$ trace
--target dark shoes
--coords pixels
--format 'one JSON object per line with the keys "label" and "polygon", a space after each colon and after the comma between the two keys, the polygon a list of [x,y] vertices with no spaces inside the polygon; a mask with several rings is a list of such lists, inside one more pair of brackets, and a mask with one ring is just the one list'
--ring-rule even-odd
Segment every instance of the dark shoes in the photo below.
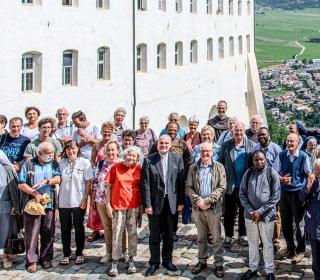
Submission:
{"label": "dark shoes", "polygon": [[146,277],[151,276],[152,276],[159,267],[159,265],[151,265],[147,270],[145,274]]}
{"label": "dark shoes", "polygon": [[163,267],[164,267],[169,271],[176,272],[178,270],[176,266],[171,262],[169,263],[163,263]]}
{"label": "dark shoes", "polygon": [[216,266],[214,270],[214,273],[217,278],[223,278],[224,276],[224,271],[223,266]]}
{"label": "dark shoes", "polygon": [[266,280],[275,280],[275,277],[273,273],[268,273],[266,276]]}
{"label": "dark shoes", "polygon": [[197,274],[204,270],[206,267],[207,269],[207,264],[206,264],[199,262],[193,267],[193,268],[191,272],[193,273],[191,274]]}
{"label": "dark shoes", "polygon": [[48,269],[52,268],[52,263],[49,261],[43,261],[42,264],[42,268],[44,269]]}
{"label": "dark shoes", "polygon": [[173,242],[177,242],[179,239],[176,233],[173,233],[172,239],[173,237]]}
{"label": "dark shoes", "polygon": [[257,275],[257,271],[252,271],[249,269],[248,271],[241,275],[240,280],[248,280]]}

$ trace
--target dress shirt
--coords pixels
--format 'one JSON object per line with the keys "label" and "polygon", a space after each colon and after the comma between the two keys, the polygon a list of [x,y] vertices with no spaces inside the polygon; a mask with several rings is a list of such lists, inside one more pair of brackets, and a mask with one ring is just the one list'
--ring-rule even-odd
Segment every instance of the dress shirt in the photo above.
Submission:
{"label": "dress shirt", "polygon": [[199,176],[200,178],[200,195],[202,198],[206,198],[207,197],[211,194],[212,188],[212,164],[204,165],[201,161],[200,166]]}

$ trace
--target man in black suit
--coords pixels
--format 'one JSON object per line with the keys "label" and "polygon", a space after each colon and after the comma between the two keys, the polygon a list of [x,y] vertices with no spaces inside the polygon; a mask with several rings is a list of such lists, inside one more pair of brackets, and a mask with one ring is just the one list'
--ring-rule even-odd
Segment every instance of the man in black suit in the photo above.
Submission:
{"label": "man in black suit", "polygon": [[143,205],[148,216],[150,233],[149,242],[151,257],[149,261],[150,266],[146,272],[146,276],[151,276],[159,268],[160,262],[160,248],[161,236],[163,237],[162,260],[162,264],[167,270],[175,272],[177,268],[172,262],[172,254],[174,242],[172,234],[175,220],[174,218],[177,211],[181,211],[183,207],[184,197],[184,165],[182,157],[174,153],[169,152],[172,142],[170,136],[164,135],[159,138],[157,146],[158,152],[152,154],[145,158],[142,170],[142,183],[141,190]]}

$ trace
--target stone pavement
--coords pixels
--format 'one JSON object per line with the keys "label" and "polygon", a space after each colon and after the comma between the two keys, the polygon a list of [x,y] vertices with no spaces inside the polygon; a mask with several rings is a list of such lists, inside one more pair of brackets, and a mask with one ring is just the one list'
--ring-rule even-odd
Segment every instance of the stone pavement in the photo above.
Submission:
{"label": "stone pavement", "polygon": [[[107,274],[110,264],[103,265],[99,263],[100,258],[105,254],[105,248],[103,238],[92,243],[87,242],[84,253],[86,261],[85,264],[79,266],[74,264],[74,259],[68,267],[59,266],[59,262],[63,256],[60,235],[60,226],[58,221],[56,229],[56,241],[54,247],[55,250],[53,264],[53,268],[49,270],[40,270],[34,274],[30,274],[25,270],[23,256],[19,256],[15,261],[14,266],[9,270],[0,269],[0,279],[7,280],[11,279],[18,280],[38,279],[45,280],[58,280],[69,279],[73,280],[84,279],[92,280],[99,279],[145,279],[144,273],[148,266],[147,262],[149,258],[148,231],[146,216],[139,231],[139,236],[138,255],[135,259],[137,268],[137,273],[129,276],[126,272],[126,267],[124,263],[120,264],[118,277],[110,278]],[[197,246],[194,240],[197,233],[193,223],[188,225],[182,225],[178,231],[179,241],[175,243],[174,254],[174,263],[178,266],[179,272],[176,276],[168,275],[164,268],[160,268],[154,276],[147,278],[151,280],[174,279],[182,280],[187,279],[201,280],[210,279],[217,279],[212,272],[212,256],[208,261],[208,268],[200,274],[196,276],[191,274],[191,267],[197,263]],[[292,266],[288,260],[276,261],[276,273],[277,279],[314,279],[311,267],[310,248],[308,245],[306,256],[302,262],[296,266]],[[226,271],[224,279],[229,280],[234,279],[238,279],[240,274],[246,271],[248,248],[239,247],[236,242],[232,251],[225,251],[225,269]],[[261,275],[256,279],[264,279],[263,274],[263,270],[260,266]],[[88,229],[86,234],[90,234]]]}

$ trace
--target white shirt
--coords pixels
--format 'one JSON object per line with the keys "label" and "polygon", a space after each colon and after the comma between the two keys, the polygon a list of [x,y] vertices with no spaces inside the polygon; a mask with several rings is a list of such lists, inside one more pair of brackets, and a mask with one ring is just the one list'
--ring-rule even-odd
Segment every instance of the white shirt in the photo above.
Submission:
{"label": "white shirt", "polygon": [[164,180],[165,188],[165,194],[167,194],[167,179],[168,163],[168,153],[167,153],[164,155],[160,154],[162,167]]}

